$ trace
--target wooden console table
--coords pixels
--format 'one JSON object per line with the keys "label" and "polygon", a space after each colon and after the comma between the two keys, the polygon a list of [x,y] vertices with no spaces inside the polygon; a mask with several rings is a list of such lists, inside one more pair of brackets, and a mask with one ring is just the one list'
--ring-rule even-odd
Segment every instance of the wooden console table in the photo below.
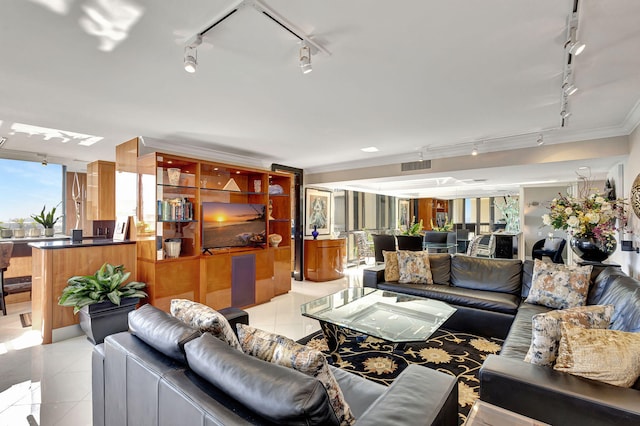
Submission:
{"label": "wooden console table", "polygon": [[307,280],[320,282],[338,279],[343,277],[344,259],[346,255],[346,239],[320,239],[316,240],[304,240],[304,275]]}

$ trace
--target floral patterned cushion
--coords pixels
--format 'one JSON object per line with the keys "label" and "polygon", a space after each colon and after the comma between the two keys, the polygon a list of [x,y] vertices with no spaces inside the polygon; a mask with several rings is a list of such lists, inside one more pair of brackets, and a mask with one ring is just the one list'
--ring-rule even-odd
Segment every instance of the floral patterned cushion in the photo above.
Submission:
{"label": "floral patterned cushion", "polygon": [[606,329],[586,329],[563,323],[561,327],[562,338],[560,342],[558,357],[554,369],[587,378],[623,387],[631,387],[640,376],[640,333],[628,332]]}
{"label": "floral patterned cushion", "polygon": [[527,303],[543,305],[551,308],[562,309],[585,305],[590,281],[590,277],[592,266],[576,266],[544,262],[535,258],[532,280],[532,285],[528,296],[526,300]]}
{"label": "floral patterned cushion", "polygon": [[297,343],[286,337],[254,328],[243,324],[238,324],[238,334],[242,350],[248,354],[272,363],[294,369],[317,379],[322,383],[328,394],[331,405],[341,425],[350,425],[355,423],[355,419],[329,366],[323,354],[319,351]]}
{"label": "floral patterned cushion", "polygon": [[399,280],[399,270],[397,252],[393,251],[386,251],[382,251],[385,263],[384,278],[386,282],[394,282]]}
{"label": "floral patterned cushion", "polygon": [[554,366],[561,337],[561,329],[560,325],[564,322],[585,328],[593,328],[604,329],[609,327],[610,322],[614,309],[613,305],[592,305],[572,308],[564,310],[557,310],[535,315],[532,319],[532,339],[530,347],[524,361],[539,365],[548,366]]}
{"label": "floral patterned cushion", "polygon": [[426,251],[414,251],[398,250],[397,253],[399,272],[399,276],[398,283],[405,283],[433,284],[432,274],[430,268],[430,264],[428,255]]}
{"label": "floral patterned cushion", "polygon": [[185,323],[203,332],[207,332],[227,343],[236,349],[241,350],[240,344],[227,319],[221,314],[210,307],[187,299],[171,299],[170,310],[171,315]]}

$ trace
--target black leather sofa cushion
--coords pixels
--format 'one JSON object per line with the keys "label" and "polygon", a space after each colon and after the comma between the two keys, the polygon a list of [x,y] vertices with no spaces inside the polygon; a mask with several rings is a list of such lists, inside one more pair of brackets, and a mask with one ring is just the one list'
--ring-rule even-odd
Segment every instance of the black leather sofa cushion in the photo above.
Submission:
{"label": "black leather sofa cushion", "polygon": [[429,259],[430,267],[434,283],[437,284],[449,285],[450,279],[451,260],[451,256],[447,253],[442,253],[438,254],[428,254]]}
{"label": "black leather sofa cushion", "polygon": [[610,329],[619,330],[630,332],[640,332],[640,283],[636,280],[626,275],[615,277],[604,290],[601,297],[597,300],[597,304],[603,305],[610,304],[615,306],[611,322]]}
{"label": "black leather sofa cushion", "polygon": [[527,298],[532,284],[533,272],[534,262],[530,260],[526,260],[523,262],[522,277],[522,286],[521,295],[523,300]]}
{"label": "black leather sofa cushion", "polygon": [[506,338],[501,349],[500,355],[520,360],[524,360],[530,345],[532,337],[532,317],[537,314],[551,311],[552,309],[544,306],[526,303],[522,302],[520,306]]}
{"label": "black leather sofa cushion", "polygon": [[165,355],[179,362],[186,363],[183,347],[185,343],[201,335],[199,331],[194,329],[163,311],[149,304],[147,304],[128,314],[128,319],[130,332],[149,345]]}
{"label": "black leather sofa cushion", "polygon": [[496,292],[509,293],[520,297],[521,291],[522,261],[513,259],[500,259],[484,258],[462,255],[454,255],[451,259],[451,285],[456,287],[480,290],[486,290]]}
{"label": "black leather sofa cushion", "polygon": [[432,285],[389,283],[378,283],[379,289],[436,299],[454,305],[458,305],[471,307],[479,309],[515,315],[520,302],[520,297],[512,294],[496,292],[453,287],[436,284]]}
{"label": "black leather sofa cushion", "polygon": [[319,381],[295,370],[273,364],[248,355],[206,333],[184,345],[189,367],[197,374],[245,406],[250,407],[258,414],[277,424],[298,425],[337,425],[338,421],[331,407],[327,392]]}

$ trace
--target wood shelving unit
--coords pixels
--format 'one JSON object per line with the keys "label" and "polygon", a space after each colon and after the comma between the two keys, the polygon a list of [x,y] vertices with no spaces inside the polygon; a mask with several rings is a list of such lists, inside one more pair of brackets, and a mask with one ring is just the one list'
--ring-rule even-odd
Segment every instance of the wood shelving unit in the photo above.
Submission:
{"label": "wood shelving unit", "polygon": [[[254,169],[155,152],[138,158],[139,198],[135,227],[137,239],[138,279],[147,282],[150,303],[168,311],[171,298],[188,298],[218,309],[230,306],[244,307],[266,302],[276,295],[290,291],[291,269],[291,176],[285,173]],[[217,248],[202,252],[202,202],[240,203],[264,205],[267,210],[272,206],[270,213],[272,219],[266,219],[266,236],[276,233],[283,237],[278,247],[271,247],[268,242],[255,246]],[[248,275],[255,277],[255,285],[239,288],[234,282],[239,274],[248,272],[234,270],[233,264],[239,259],[250,260],[255,269]],[[164,241],[169,238],[180,238],[182,242],[180,256],[173,259],[166,258],[163,251]],[[180,176],[178,182],[169,182],[168,168],[180,168]],[[269,185],[279,185],[283,193],[270,194]],[[167,206],[172,214],[166,214]],[[239,306],[234,300],[241,301]]]}

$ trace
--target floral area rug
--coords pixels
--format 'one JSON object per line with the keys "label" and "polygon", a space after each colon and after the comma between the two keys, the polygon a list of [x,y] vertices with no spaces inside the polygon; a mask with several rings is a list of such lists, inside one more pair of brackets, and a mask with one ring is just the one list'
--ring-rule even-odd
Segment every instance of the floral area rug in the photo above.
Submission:
{"label": "floral area rug", "polygon": [[499,339],[487,338],[465,333],[453,332],[441,329],[435,332],[428,341],[408,344],[404,349],[393,351],[393,346],[386,341],[347,330],[342,330],[338,352],[334,353],[335,361],[329,351],[321,330],[298,341],[319,350],[325,354],[330,364],[387,386],[410,364],[419,364],[457,377],[458,381],[460,425],[464,423],[474,402],[479,396],[479,387],[478,372],[488,354],[499,354],[503,341]]}

